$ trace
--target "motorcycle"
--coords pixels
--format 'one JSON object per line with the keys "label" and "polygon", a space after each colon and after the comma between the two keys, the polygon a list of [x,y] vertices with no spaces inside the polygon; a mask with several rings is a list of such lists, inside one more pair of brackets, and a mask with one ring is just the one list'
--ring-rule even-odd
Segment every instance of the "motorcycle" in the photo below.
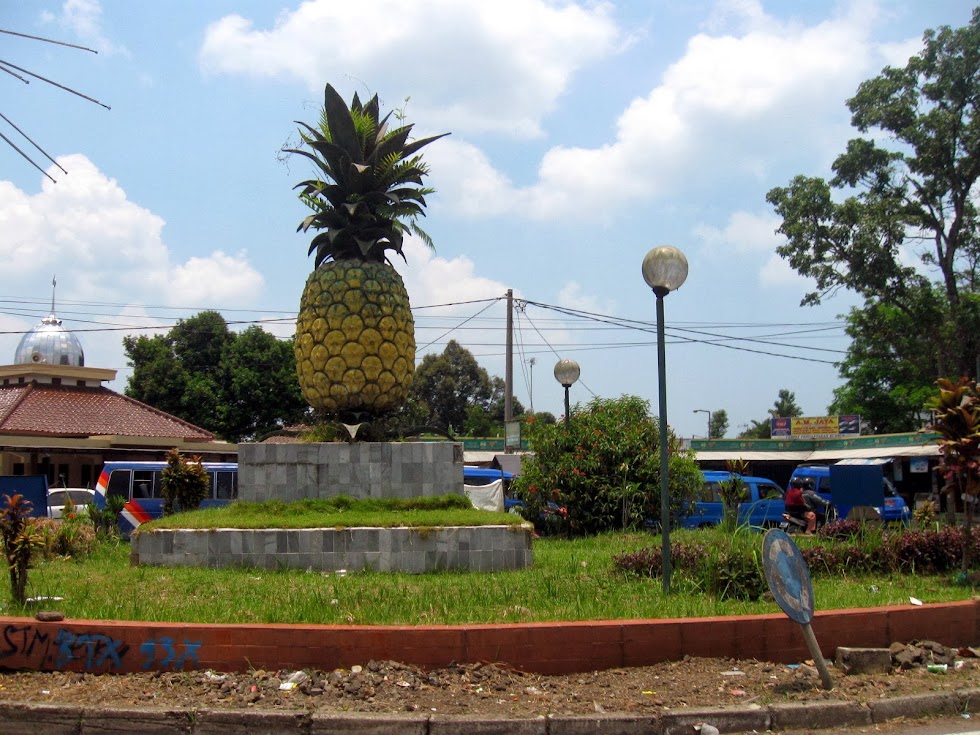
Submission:
{"label": "motorcycle", "polygon": [[[837,518],[836,510],[830,502],[815,493],[808,493],[806,498],[808,502],[808,510],[813,511],[816,515],[815,531],[827,524],[834,522]],[[782,522],[779,527],[787,533],[792,534],[797,533],[801,534],[806,533],[807,523],[805,519],[793,516],[786,511],[782,515]]]}

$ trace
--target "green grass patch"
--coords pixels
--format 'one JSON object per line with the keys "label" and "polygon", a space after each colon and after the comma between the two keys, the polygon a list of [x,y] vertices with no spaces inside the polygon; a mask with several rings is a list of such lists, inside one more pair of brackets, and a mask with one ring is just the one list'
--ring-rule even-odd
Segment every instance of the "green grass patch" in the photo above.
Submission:
{"label": "green grass patch", "polygon": [[[671,595],[664,597],[661,579],[630,576],[616,569],[612,557],[660,543],[658,537],[636,532],[569,540],[546,538],[533,541],[534,566],[525,570],[493,573],[443,572],[418,575],[370,572],[346,574],[280,570],[131,567],[127,542],[103,542],[92,555],[80,560],[60,558],[39,563],[29,571],[28,596],[64,597],[64,601],[44,606],[63,611],[68,618],[213,623],[305,623],[381,625],[456,624],[670,618],[776,613],[781,610],[766,596],[756,601],[722,600],[685,581],[680,569],[672,581]],[[974,587],[952,584],[948,576],[842,575],[813,579],[817,610],[907,604],[912,596],[927,603],[971,599],[976,592]],[[8,601],[0,607],[0,615],[31,616],[36,608],[22,608]],[[713,531],[698,536],[709,544]],[[752,535],[761,550],[762,535]]]}
{"label": "green grass patch", "polygon": [[191,528],[290,528],[413,527],[518,525],[524,522],[518,515],[475,510],[467,497],[456,495],[444,495],[435,497],[368,499],[354,499],[347,496],[340,496],[322,500],[308,499],[289,502],[274,500],[259,502],[235,502],[222,507],[208,508],[164,517],[140,527],[148,529]]}

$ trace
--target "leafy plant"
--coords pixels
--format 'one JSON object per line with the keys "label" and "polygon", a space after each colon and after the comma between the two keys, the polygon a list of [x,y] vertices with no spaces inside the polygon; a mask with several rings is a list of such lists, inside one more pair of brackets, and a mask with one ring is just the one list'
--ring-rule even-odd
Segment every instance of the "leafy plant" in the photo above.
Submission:
{"label": "leafy plant", "polygon": [[[965,508],[963,531],[969,536],[972,523],[974,506],[980,497],[980,397],[975,380],[964,377],[954,384],[945,378],[935,381],[940,391],[929,404],[934,413],[935,418],[930,428],[939,434],[938,444],[942,459],[939,468],[945,480],[944,490],[950,497],[951,502],[961,499]],[[961,572],[965,574],[969,568],[971,548],[968,544],[963,547]]]}
{"label": "leafy plant", "polygon": [[4,495],[5,506],[0,511],[0,535],[9,571],[12,597],[19,604],[23,605],[25,601],[28,572],[34,550],[38,543],[36,527],[30,515],[33,504],[18,493],[12,496]]}
{"label": "leafy plant", "polygon": [[[525,502],[525,516],[543,530],[541,517],[552,518],[558,532],[568,535],[589,535],[614,530],[643,528],[648,519],[660,520],[660,439],[658,423],[650,415],[648,402],[634,396],[623,396],[617,399],[595,398],[583,408],[577,405],[568,422],[550,425],[531,419],[525,424],[533,454],[525,458],[521,474],[514,482],[513,493]],[[668,434],[669,511],[674,518],[690,512],[703,480],[696,463],[689,453],[681,449],[675,436]],[[556,506],[565,510],[547,515]]]}
{"label": "leafy plant", "polygon": [[105,508],[97,508],[93,503],[87,506],[89,518],[98,536],[111,537],[118,535],[118,517],[127,501],[121,495],[107,495]]}
{"label": "leafy plant", "polygon": [[726,469],[731,475],[728,480],[719,483],[719,493],[722,499],[723,507],[723,515],[721,527],[730,532],[734,531],[737,525],[739,504],[748,499],[749,495],[747,486],[742,478],[748,471],[748,463],[741,459],[726,460]]}
{"label": "leafy plant", "polygon": [[168,515],[177,512],[196,509],[209,494],[210,482],[208,473],[204,470],[200,457],[195,456],[186,462],[175,447],[167,453],[167,466],[162,470],[161,483],[161,492],[164,498],[164,513]]}

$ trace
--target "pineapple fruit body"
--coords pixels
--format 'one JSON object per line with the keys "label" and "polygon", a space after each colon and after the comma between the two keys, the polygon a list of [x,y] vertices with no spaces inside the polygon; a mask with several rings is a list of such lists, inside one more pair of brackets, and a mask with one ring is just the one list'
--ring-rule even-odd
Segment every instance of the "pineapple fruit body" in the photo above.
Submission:
{"label": "pineapple fruit body", "polygon": [[364,412],[377,416],[396,410],[405,402],[415,370],[415,351],[414,324],[407,292],[400,276],[390,264],[352,260],[330,260],[322,263],[309,277],[302,296],[296,331],[295,350],[297,370],[302,393],[311,406],[339,415],[349,412]]}

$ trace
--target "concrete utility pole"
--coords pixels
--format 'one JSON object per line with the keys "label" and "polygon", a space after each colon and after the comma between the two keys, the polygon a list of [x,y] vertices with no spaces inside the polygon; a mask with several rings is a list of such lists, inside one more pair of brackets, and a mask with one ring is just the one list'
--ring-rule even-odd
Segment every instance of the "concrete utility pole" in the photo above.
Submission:
{"label": "concrete utility pole", "polygon": [[513,420],[513,402],[512,398],[513,392],[513,293],[512,289],[507,289],[507,315],[505,367],[505,393],[504,416],[505,423]]}

